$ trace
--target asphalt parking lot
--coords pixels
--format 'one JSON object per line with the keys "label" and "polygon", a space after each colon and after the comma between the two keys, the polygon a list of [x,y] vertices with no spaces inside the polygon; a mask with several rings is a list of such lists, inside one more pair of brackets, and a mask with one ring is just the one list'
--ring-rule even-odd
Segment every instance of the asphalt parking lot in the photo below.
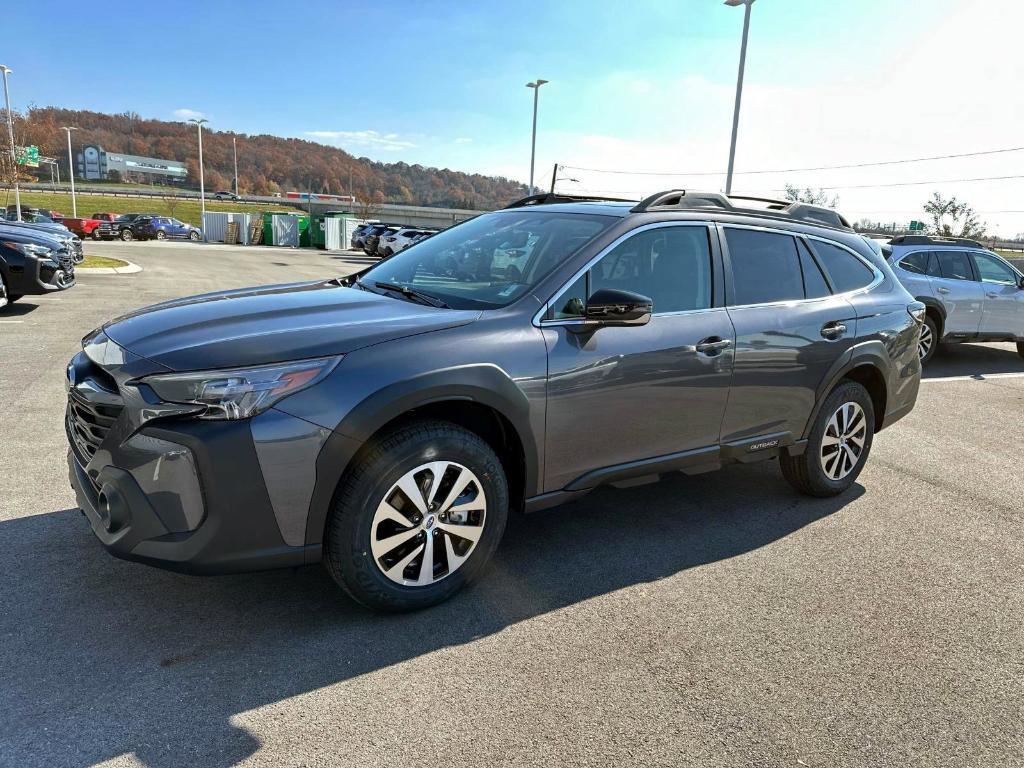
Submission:
{"label": "asphalt parking lot", "polygon": [[0,317],[0,766],[452,765],[1007,766],[1024,764],[1024,476],[1019,451],[1024,432],[1024,362],[1008,344],[960,346],[935,357],[914,413],[880,436],[855,489],[836,500],[811,500],[794,495],[772,462],[624,490],[606,489],[568,506],[515,521],[485,579],[432,611],[402,616],[372,615],[346,600],[321,567],[229,577],[191,578],[116,560],[105,553],[74,506],[65,463],[63,375],[83,333],[130,308],[189,293],[342,274],[368,262],[360,256],[284,249],[115,243],[87,245],[87,251],[130,259],[145,270],[135,275],[81,275],[76,289],[52,297],[22,299]]}

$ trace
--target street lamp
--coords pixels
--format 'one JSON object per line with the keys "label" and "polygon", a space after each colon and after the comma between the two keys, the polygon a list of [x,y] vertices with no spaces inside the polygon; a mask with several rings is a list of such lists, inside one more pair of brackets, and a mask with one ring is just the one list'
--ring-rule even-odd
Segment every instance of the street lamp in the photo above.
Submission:
{"label": "street lamp", "polygon": [[529,183],[529,192],[531,195],[535,193],[534,180],[535,149],[536,143],[538,102],[539,90],[541,86],[549,82],[548,80],[538,79],[525,85],[533,89],[534,93],[533,116],[531,150],[530,172]]}
{"label": "street lamp", "polygon": [[71,139],[71,131],[79,129],[76,127],[65,126],[60,128],[66,131],[67,137],[68,154],[70,177],[73,218],[77,218],[77,212],[74,179],[74,174],[72,150]]}
{"label": "street lamp", "polygon": [[209,121],[204,118],[193,119],[188,121],[197,124],[198,136],[199,168],[200,178],[201,219],[202,223],[201,225],[205,234],[205,198],[204,175],[203,161],[202,140],[202,125]]}
{"label": "street lamp", "polygon": [[13,71],[4,65],[0,65],[0,72],[2,72],[4,94],[6,107],[8,132],[15,199],[16,213],[16,219],[18,222],[22,221],[20,198],[20,193],[17,175],[17,162],[13,130],[13,114],[11,109],[10,102],[7,76]]}
{"label": "street lamp", "polygon": [[741,5],[745,6],[745,11],[740,58],[736,91],[730,150],[725,192],[727,195],[731,193],[740,108],[750,19],[752,3],[756,0],[725,0],[725,5],[735,7]]}

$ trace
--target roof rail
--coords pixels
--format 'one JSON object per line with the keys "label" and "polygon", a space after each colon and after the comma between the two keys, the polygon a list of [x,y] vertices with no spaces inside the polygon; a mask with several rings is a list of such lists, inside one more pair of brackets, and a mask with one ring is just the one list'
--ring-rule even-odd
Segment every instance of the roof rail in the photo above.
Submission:
{"label": "roof rail", "polygon": [[963,238],[958,238],[936,237],[924,235],[902,235],[892,238],[891,244],[896,245],[955,245],[969,247],[985,248],[980,242],[971,239]]}
{"label": "roof rail", "polygon": [[[851,224],[840,214],[828,208],[811,204],[761,197],[738,195],[726,195],[716,192],[689,192],[685,190],[677,189],[657,193],[647,198],[630,210],[636,213],[648,211],[653,209],[662,210],[669,208],[698,209],[706,209],[710,208],[739,213],[751,213],[794,220],[846,230],[852,230]],[[754,207],[741,204],[747,201],[767,204],[767,208]]]}
{"label": "roof rail", "polygon": [[636,202],[629,199],[596,195],[575,195],[547,192],[524,197],[504,207],[504,209],[511,209],[523,207],[561,203],[582,202]]}

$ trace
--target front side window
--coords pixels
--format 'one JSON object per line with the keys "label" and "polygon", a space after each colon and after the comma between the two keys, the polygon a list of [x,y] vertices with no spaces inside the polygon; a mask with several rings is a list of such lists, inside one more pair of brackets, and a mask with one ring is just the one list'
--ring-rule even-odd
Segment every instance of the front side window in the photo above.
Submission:
{"label": "front side window", "polygon": [[600,289],[615,289],[633,292],[651,298],[654,314],[706,309],[711,306],[711,257],[707,228],[702,226],[669,226],[649,229],[630,237],[607,254],[592,268],[589,290],[591,294]]}
{"label": "front side window", "polygon": [[554,269],[619,219],[609,216],[513,209],[482,215],[442,231],[372,268],[361,277],[359,284],[373,291],[376,282],[405,286],[440,299],[455,309],[490,309],[508,305],[531,290]]}
{"label": "front side window", "polygon": [[924,275],[928,274],[928,266],[931,253],[926,251],[920,251],[906,255],[899,263],[899,266],[906,271],[911,273]]}
{"label": "front side window", "polygon": [[813,240],[812,245],[816,252],[837,293],[844,293],[862,288],[870,284],[874,278],[874,273],[859,259],[846,249],[818,240]]}
{"label": "front side window", "polygon": [[938,264],[941,276],[946,279],[967,280],[973,280],[974,278],[967,253],[958,251],[940,251],[936,253],[938,260]]}
{"label": "front side window", "polygon": [[1018,279],[1014,270],[1001,261],[987,254],[971,253],[982,282],[1011,285],[1018,285]]}
{"label": "front side window", "polygon": [[802,273],[795,241],[791,235],[755,230],[727,228],[725,229],[732,270],[735,293],[732,303],[737,306],[796,300],[805,299]]}
{"label": "front side window", "polygon": [[652,299],[654,315],[711,308],[712,302],[712,270],[707,228],[702,226],[669,226],[649,229],[629,237],[606,254],[586,273],[575,280],[554,302],[548,319],[575,319],[584,317],[587,298],[601,288],[633,292]]}

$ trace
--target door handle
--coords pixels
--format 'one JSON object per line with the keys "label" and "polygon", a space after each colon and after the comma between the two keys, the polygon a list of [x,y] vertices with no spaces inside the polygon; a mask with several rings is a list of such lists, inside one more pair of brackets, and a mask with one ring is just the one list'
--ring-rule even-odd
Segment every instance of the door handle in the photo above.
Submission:
{"label": "door handle", "polygon": [[999,297],[999,293],[995,292],[987,292],[986,295],[988,298],[992,298],[994,299]]}
{"label": "door handle", "polygon": [[837,321],[833,321],[822,326],[820,333],[822,337],[831,340],[839,339],[847,332],[847,325]]}
{"label": "door handle", "polygon": [[713,356],[717,355],[732,345],[732,341],[728,339],[722,339],[719,337],[709,337],[695,345],[696,352],[709,356]]}
{"label": "door handle", "polygon": [[939,293],[946,294],[950,293],[950,289],[946,287],[939,287],[935,290]]}

